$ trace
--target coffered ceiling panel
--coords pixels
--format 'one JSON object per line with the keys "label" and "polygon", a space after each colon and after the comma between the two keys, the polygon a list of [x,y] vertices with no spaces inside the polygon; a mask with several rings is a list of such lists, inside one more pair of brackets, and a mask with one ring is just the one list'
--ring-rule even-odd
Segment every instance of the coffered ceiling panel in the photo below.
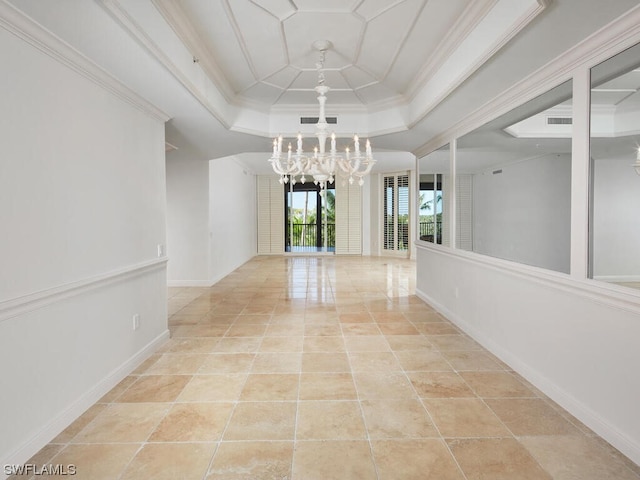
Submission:
{"label": "coffered ceiling panel", "polygon": [[[303,71],[295,80],[291,85],[290,88],[295,89],[305,89],[310,91],[313,96],[313,88],[318,82],[318,72],[314,70],[312,71]],[[331,88],[331,93],[337,89],[351,89],[350,85],[347,82],[342,74],[338,71],[330,71],[324,71],[325,79],[325,84]]]}
{"label": "coffered ceiling panel", "polygon": [[[240,45],[246,60],[257,79],[261,79],[278,71],[287,65],[288,61],[286,50],[281,40],[280,21],[262,8],[250,2],[239,2],[229,2],[231,12],[227,11],[227,15],[234,28],[235,39]],[[230,43],[230,37],[225,43]]]}
{"label": "coffered ceiling panel", "polygon": [[263,103],[265,100],[271,103],[275,103],[282,94],[284,90],[264,83],[257,83],[247,89],[243,92],[243,96],[251,100]]}
{"label": "coffered ceiling panel", "polygon": [[351,13],[316,13],[300,12],[285,20],[283,24],[286,41],[291,63],[300,68],[315,68],[315,64],[318,60],[317,52],[312,47],[313,42],[317,40],[328,40],[332,42],[332,49],[327,55],[325,66],[329,68],[341,67],[353,62],[357,54],[361,36],[365,26],[364,22]]}
{"label": "coffered ceiling panel", "polygon": [[[367,28],[363,37],[362,49],[356,63],[368,66],[370,71],[380,80],[384,79],[390,67],[394,62],[407,36],[411,33],[412,27],[426,0],[408,0],[397,4],[392,8],[386,10],[381,14],[371,19],[367,24]],[[404,28],[389,28],[389,25],[402,25]]]}
{"label": "coffered ceiling panel", "polygon": [[299,11],[314,12],[324,12],[328,11],[333,12],[351,12],[356,5],[363,0],[292,0],[292,3],[295,4]]}
{"label": "coffered ceiling panel", "polygon": [[301,72],[299,69],[294,68],[290,66],[287,66],[279,71],[265,78],[265,82],[284,89],[290,86],[294,80]]}
{"label": "coffered ceiling panel", "polygon": [[346,68],[342,71],[343,75],[352,88],[356,89],[361,88],[372,83],[377,82],[377,80],[374,76],[369,73],[364,71],[360,68],[355,66],[351,66]]}
{"label": "coffered ceiling panel", "polygon": [[251,0],[251,2],[260,7],[274,16],[281,20],[282,20],[295,13],[296,9],[289,0]]}

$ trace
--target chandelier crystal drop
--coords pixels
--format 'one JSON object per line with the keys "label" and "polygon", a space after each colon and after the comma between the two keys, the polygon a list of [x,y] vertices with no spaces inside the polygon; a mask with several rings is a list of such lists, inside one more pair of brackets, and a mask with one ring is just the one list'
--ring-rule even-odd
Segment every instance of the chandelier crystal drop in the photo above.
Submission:
{"label": "chandelier crystal drop", "polygon": [[[280,176],[280,183],[296,183],[298,176],[301,183],[311,180],[323,189],[339,175],[352,184],[356,181],[361,187],[364,183],[364,177],[370,173],[376,161],[373,157],[370,142],[366,140],[364,149],[361,149],[359,136],[353,135],[353,151],[346,147],[344,153],[337,150],[335,132],[329,135],[325,112],[326,95],[331,89],[325,85],[324,64],[326,52],[331,46],[331,42],[324,40],[314,42],[313,47],[320,52],[319,61],[315,64],[318,72],[318,84],[314,89],[318,93],[319,113],[315,135],[318,143],[309,154],[303,150],[303,141],[302,134],[298,133],[295,151],[290,141],[283,151],[283,137],[279,136],[273,140],[273,153],[269,160],[275,173]],[[326,141],[330,137],[330,149],[326,152]]]}

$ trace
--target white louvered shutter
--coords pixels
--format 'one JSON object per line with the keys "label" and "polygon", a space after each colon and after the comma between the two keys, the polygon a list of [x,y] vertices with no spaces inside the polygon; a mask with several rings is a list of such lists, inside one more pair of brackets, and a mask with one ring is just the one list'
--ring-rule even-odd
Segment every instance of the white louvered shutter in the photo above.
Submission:
{"label": "white louvered shutter", "polygon": [[276,177],[267,175],[257,177],[257,206],[258,254],[279,254],[284,252],[284,193],[283,188]]}
{"label": "white louvered shutter", "polygon": [[473,183],[471,175],[456,175],[456,248],[471,251],[473,250],[473,204],[472,200],[473,196]]}

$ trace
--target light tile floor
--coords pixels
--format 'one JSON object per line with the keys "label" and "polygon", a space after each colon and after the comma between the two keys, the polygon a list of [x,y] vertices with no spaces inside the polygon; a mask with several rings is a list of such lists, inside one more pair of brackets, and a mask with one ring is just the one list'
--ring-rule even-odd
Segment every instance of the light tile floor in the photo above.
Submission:
{"label": "light tile floor", "polygon": [[523,479],[640,480],[640,468],[617,452],[414,295],[415,264],[407,260],[361,257],[256,257],[211,288],[171,288],[169,301],[171,340],[36,455],[31,463],[75,464],[78,479],[274,479],[352,479],[517,480]]}

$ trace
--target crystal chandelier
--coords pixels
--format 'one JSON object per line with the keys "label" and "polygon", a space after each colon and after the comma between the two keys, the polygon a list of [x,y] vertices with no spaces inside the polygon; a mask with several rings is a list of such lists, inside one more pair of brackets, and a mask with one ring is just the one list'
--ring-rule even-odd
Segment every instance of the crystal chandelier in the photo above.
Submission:
{"label": "crystal chandelier", "polygon": [[[328,183],[332,183],[338,174],[353,184],[356,178],[361,187],[364,183],[363,177],[369,174],[376,161],[373,157],[369,140],[366,140],[364,151],[360,146],[360,140],[356,134],[353,138],[353,151],[346,147],[345,152],[338,152],[336,148],[336,138],[335,133],[328,134],[328,126],[325,116],[326,93],[331,89],[324,84],[325,79],[323,70],[326,52],[331,46],[331,42],[324,40],[314,42],[313,47],[319,51],[319,61],[315,64],[318,72],[318,85],[314,88],[318,94],[319,114],[315,135],[318,141],[311,154],[303,151],[303,139],[301,133],[297,135],[296,150],[292,150],[292,144],[288,143],[287,151],[283,151],[283,137],[279,136],[273,140],[273,153],[269,160],[275,173],[279,175],[281,184],[290,182],[294,185],[297,181],[296,177],[300,176],[299,182],[304,183],[309,179],[324,189]],[[326,140],[330,137],[330,150],[326,152]]]}

